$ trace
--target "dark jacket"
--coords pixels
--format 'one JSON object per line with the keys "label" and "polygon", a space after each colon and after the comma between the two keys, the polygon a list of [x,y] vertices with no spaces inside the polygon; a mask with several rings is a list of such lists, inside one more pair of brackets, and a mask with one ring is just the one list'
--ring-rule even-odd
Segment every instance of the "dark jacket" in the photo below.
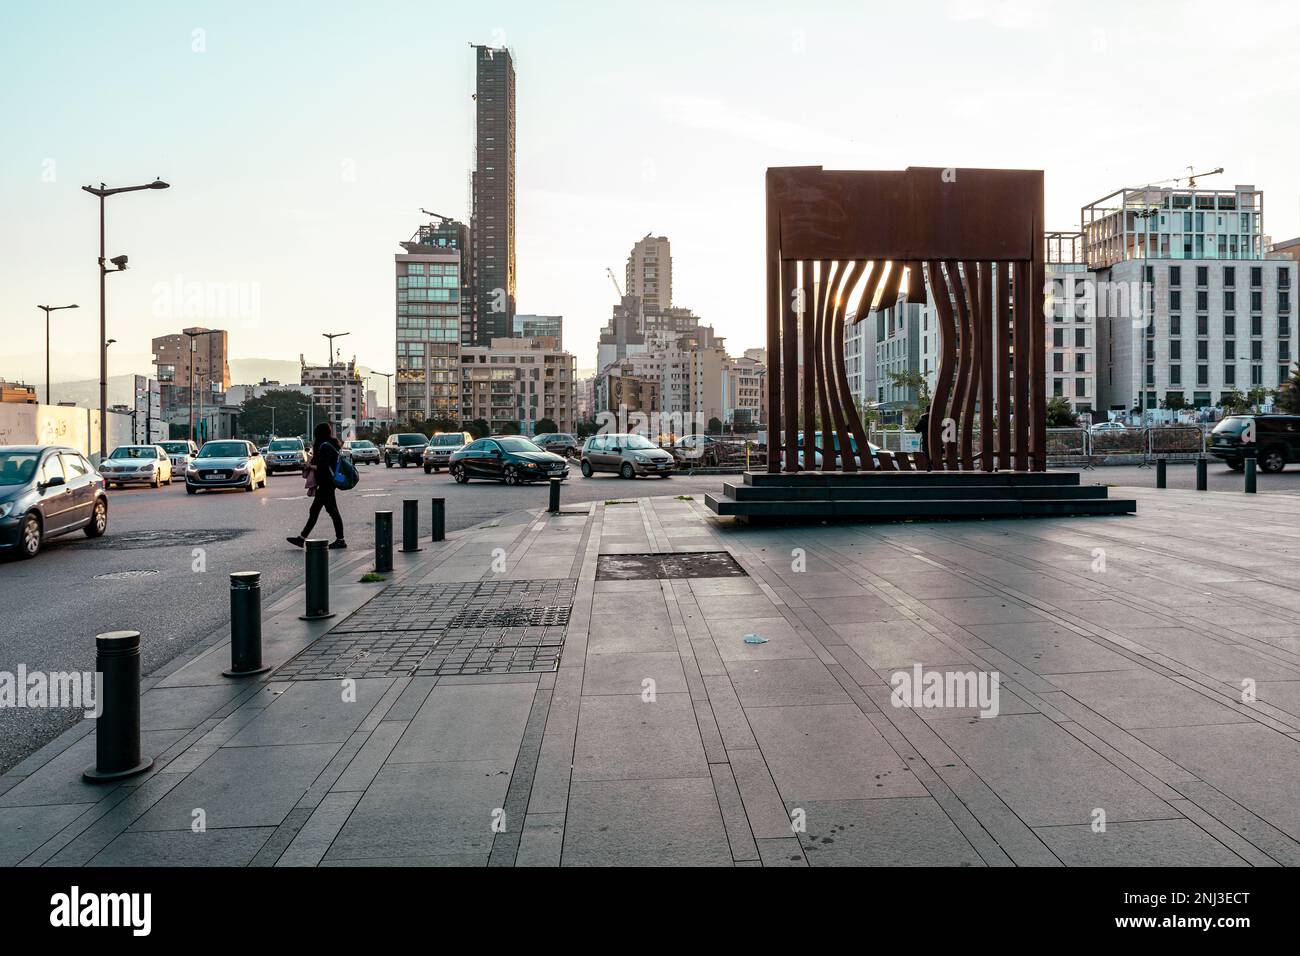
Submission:
{"label": "dark jacket", "polygon": [[313,450],[312,466],[315,472],[318,489],[325,488],[333,490],[335,486],[333,474],[338,462],[340,446],[335,439],[329,438],[315,444]]}

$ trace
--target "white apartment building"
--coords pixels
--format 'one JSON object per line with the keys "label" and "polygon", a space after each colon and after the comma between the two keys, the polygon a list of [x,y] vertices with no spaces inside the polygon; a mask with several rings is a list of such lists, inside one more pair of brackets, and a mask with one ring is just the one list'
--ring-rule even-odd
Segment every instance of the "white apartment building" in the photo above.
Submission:
{"label": "white apartment building", "polygon": [[335,362],[328,366],[308,365],[304,357],[300,356],[301,369],[300,374],[301,385],[308,387],[316,405],[325,409],[336,426],[346,421],[356,422],[366,417],[364,401],[364,381],[357,370],[355,357],[347,362]]}
{"label": "white apartment building", "polygon": [[1097,277],[1083,261],[1083,240],[1081,232],[1053,232],[1046,235],[1046,277],[1049,287],[1046,314],[1048,325],[1046,340],[1048,354],[1046,362],[1047,396],[1066,398],[1074,412],[1089,414],[1096,420],[1104,418],[1099,404],[1097,378]]}
{"label": "white apartment building", "polygon": [[1275,389],[1285,382],[1296,359],[1294,298],[1299,264],[1292,258],[1265,251],[1262,192],[1248,184],[1227,190],[1145,188],[1119,191],[1082,209],[1085,263],[1097,276],[1097,374],[1098,408],[1213,407],[1235,390]]}
{"label": "white apartment building", "polygon": [[624,295],[639,296],[646,311],[657,311],[672,307],[672,263],[670,243],[667,237],[655,237],[648,234],[633,246],[626,265]]}
{"label": "white apartment building", "polygon": [[762,414],[765,377],[765,366],[754,358],[746,356],[741,358],[727,358],[721,369],[722,420],[727,425],[759,423],[764,421]]}
{"label": "white apartment building", "polygon": [[523,435],[535,435],[537,422],[545,418],[550,418],[561,432],[573,432],[577,423],[576,358],[557,347],[554,338],[541,336],[532,338],[493,338],[490,345],[461,348],[460,385],[461,405],[459,417],[462,423],[483,418],[495,434],[516,422]]}

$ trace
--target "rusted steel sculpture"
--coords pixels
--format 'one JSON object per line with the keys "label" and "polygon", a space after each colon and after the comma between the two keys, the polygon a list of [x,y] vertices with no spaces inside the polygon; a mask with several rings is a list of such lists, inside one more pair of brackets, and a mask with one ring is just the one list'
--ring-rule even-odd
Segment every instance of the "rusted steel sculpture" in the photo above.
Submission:
{"label": "rusted steel sculpture", "polygon": [[[1042,171],[912,168],[902,171],[827,171],[819,167],[778,167],[767,172],[767,241],[768,471],[951,470],[1046,470],[1046,411]],[[908,303],[925,303],[927,284],[938,317],[939,359],[926,436],[930,456],[868,452],[867,431],[851,395],[845,364],[843,339],[847,313],[856,296],[855,322],[866,319],[872,307],[891,307],[902,293]],[[818,420],[823,439],[814,449]]]}

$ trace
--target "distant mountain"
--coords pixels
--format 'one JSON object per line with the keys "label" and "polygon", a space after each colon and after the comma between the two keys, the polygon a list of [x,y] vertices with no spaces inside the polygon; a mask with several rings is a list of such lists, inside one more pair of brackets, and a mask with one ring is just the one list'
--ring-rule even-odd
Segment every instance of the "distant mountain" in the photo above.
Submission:
{"label": "distant mountain", "polygon": [[257,384],[264,380],[277,381],[283,384],[299,384],[301,367],[298,361],[253,358],[230,359],[231,378],[232,384]]}

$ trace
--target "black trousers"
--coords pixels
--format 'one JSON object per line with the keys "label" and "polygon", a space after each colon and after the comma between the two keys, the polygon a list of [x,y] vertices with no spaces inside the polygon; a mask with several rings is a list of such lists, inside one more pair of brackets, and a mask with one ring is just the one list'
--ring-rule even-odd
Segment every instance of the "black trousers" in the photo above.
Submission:
{"label": "black trousers", "polygon": [[322,487],[318,486],[313,497],[307,522],[301,533],[301,537],[307,538],[314,527],[322,509],[326,511],[332,520],[336,539],[343,539],[345,535],[341,516],[337,503],[335,487]]}

